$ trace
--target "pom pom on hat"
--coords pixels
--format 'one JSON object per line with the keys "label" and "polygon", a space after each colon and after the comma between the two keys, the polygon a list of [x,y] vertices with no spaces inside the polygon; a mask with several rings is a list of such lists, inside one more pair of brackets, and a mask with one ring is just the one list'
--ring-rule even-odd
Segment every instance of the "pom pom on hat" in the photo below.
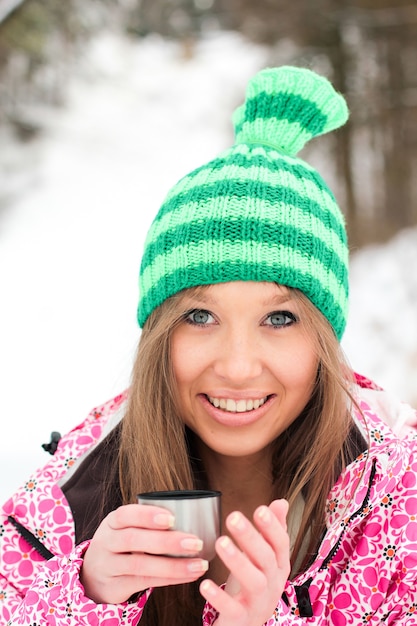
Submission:
{"label": "pom pom on hat", "polygon": [[295,67],[284,66],[280,68],[269,68],[261,71],[248,83],[245,103],[236,110],[233,116],[235,131],[236,143],[257,143],[275,148],[285,154],[295,156],[311,138],[326,133],[343,125],[348,120],[348,110],[344,97],[336,93],[330,82],[325,78],[309,70]]}
{"label": "pom pom on hat", "polygon": [[140,297],[137,320],[142,327],[151,312],[167,298],[189,287],[233,281],[269,281],[301,290],[325,316],[340,340],[346,324],[348,293],[348,251],[343,217],[331,191],[318,173],[304,161],[295,156],[308,140],[338,127],[347,120],[348,112],[344,99],[326,79],[309,70],[291,67],[263,69],[249,82],[245,102],[234,114],[236,140],[234,145],[216,158],[185,176],[170,190],[147,235],[140,273]]}

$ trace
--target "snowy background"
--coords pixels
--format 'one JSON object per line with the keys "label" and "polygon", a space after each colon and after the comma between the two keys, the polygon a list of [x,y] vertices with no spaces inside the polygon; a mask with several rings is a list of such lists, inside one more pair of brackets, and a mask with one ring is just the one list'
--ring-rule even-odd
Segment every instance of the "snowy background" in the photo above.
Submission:
{"label": "snowy background", "polygon": [[[152,37],[135,43],[109,35],[97,39],[69,79],[67,101],[64,109],[35,111],[46,128],[41,137],[26,144],[18,144],[3,130],[0,135],[0,377],[1,385],[0,500],[5,500],[32,470],[49,459],[39,445],[49,440],[51,430],[64,432],[79,423],[91,409],[126,388],[139,333],[136,320],[138,270],[145,233],[167,190],[183,175],[232,143],[231,112],[241,101],[246,81],[267,62],[267,50],[251,44],[236,34],[225,33],[209,36],[197,43],[192,58],[186,58],[180,45]],[[366,248],[351,256],[351,315],[343,344],[353,366],[404,399],[417,405],[417,228],[402,232],[386,245]]]}

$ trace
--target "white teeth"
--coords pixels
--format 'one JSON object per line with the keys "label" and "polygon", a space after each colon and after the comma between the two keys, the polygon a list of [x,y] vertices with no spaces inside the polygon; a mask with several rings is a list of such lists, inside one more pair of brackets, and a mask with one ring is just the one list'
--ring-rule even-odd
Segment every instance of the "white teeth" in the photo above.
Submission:
{"label": "white teeth", "polygon": [[217,408],[220,408],[229,412],[236,413],[236,412],[240,413],[257,409],[264,404],[268,397],[266,397],[259,399],[253,399],[245,400],[243,399],[235,401],[234,399],[226,398],[228,399],[222,398],[208,397],[211,404]]}
{"label": "white teeth", "polygon": [[226,411],[231,412],[236,412],[236,403],[235,401],[231,399],[227,399],[226,402]]}

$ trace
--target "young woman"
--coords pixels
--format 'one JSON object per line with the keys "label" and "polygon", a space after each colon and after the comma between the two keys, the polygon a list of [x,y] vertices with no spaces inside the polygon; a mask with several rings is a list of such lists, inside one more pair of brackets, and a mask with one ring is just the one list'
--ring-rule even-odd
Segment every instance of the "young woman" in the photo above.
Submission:
{"label": "young woman", "polygon": [[[138,320],[143,328],[130,389],[94,412],[79,426],[61,440],[52,459],[4,505],[0,533],[0,608],[3,625],[95,625],[140,624],[144,626],[222,626],[387,624],[409,626],[417,620],[417,515],[416,442],[403,426],[416,420],[412,409],[387,402],[384,392],[350,371],[339,346],[346,322],[348,287],[348,252],[343,218],[332,194],[318,173],[295,155],[310,138],[338,127],[348,119],[345,101],[325,79],[307,70],[287,67],[261,71],[249,84],[245,103],[235,112],[235,146],[185,177],[170,191],[148,234],[141,266]],[[222,491],[222,536],[216,541],[216,556],[210,563],[199,557],[201,538],[173,529],[174,517],[164,508],[136,504],[139,491],[211,488]],[[403,429],[401,439],[387,424]],[[175,551],[184,558],[165,556]]]}

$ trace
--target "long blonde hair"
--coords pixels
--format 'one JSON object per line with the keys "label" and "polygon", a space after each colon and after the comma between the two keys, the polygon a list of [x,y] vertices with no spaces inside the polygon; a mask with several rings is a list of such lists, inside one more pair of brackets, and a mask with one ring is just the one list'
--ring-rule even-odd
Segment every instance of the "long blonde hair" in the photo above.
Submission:
{"label": "long blonde hair", "polygon": [[[305,567],[315,554],[325,526],[325,511],[327,496],[337,477],[354,454],[350,434],[352,427],[350,385],[350,369],[344,359],[340,346],[328,321],[300,291],[288,290],[298,303],[301,321],[316,350],[319,364],[316,384],[309,402],[298,418],[276,439],[271,472],[271,480],[275,487],[277,497],[284,497],[289,501],[290,511],[300,493],[305,501],[304,510],[291,560],[296,560],[305,536],[309,532],[310,542],[300,567]],[[170,351],[172,331],[184,317],[183,298],[181,293],[167,300],[152,313],[144,326],[133,371],[128,408],[122,424],[119,458],[119,476],[123,503],[135,502],[137,493],[151,490],[184,489],[195,488],[198,480],[191,457],[189,434],[176,410],[175,395],[175,379],[171,364]],[[152,595],[142,619],[145,626],[184,626],[198,623],[202,603],[195,603],[198,596],[195,584],[158,589]],[[197,607],[193,615],[190,607]]]}

